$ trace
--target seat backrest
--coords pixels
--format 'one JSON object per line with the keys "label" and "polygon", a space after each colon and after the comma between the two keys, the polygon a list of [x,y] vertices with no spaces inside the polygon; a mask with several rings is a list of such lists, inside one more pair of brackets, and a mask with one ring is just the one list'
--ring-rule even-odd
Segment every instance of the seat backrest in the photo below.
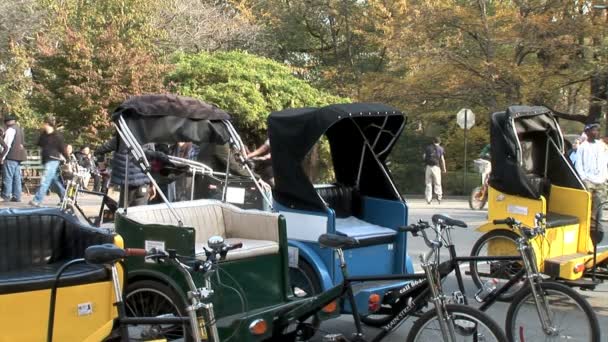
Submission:
{"label": "seat backrest", "polygon": [[34,266],[44,265],[63,260],[69,260],[84,256],[84,250],[89,246],[96,244],[111,243],[113,239],[113,235],[100,230],[85,226],[78,222],[77,218],[69,217],[57,210],[45,209],[38,210],[5,210],[0,212],[0,272],[6,272]]}
{"label": "seat backrest", "polygon": [[[195,229],[196,243],[205,243],[212,235],[218,235],[226,237],[226,232],[224,218],[222,208],[218,203],[209,203],[209,201],[204,200],[200,201],[181,202],[173,204],[173,208],[181,219],[184,226],[192,227]],[[143,224],[164,224],[178,226],[178,220],[164,204],[159,204],[140,209],[131,208],[127,211],[129,218]]]}
{"label": "seat backrest", "polygon": [[321,187],[316,189],[320,197],[324,200],[328,207],[335,211],[336,217],[343,218],[357,215],[360,207],[360,197],[358,193],[354,188],[338,184],[326,187]]}

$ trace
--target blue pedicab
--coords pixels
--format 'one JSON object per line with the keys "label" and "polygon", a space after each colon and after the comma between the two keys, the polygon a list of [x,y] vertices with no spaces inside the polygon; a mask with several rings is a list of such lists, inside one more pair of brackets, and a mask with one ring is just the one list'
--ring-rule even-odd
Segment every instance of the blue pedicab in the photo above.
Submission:
{"label": "blue pedicab", "polygon": [[[329,289],[342,280],[338,258],[331,249],[322,249],[317,241],[320,235],[330,233],[352,237],[360,241],[358,246],[345,251],[350,274],[362,276],[369,275],[413,273],[413,265],[407,253],[406,234],[396,229],[407,224],[408,207],[395,185],[385,162],[405,126],[406,117],[398,110],[383,104],[358,103],[354,104],[338,104],[320,108],[289,109],[273,113],[269,116],[268,125],[275,182],[273,194],[275,208],[287,219],[287,233],[289,241],[290,277],[296,295],[304,296]],[[313,147],[324,136],[329,143],[335,176],[335,183],[327,185],[314,185],[306,174],[302,162]],[[361,315],[371,317],[368,310],[370,295],[378,294],[381,299],[392,290],[404,285],[402,281],[387,281],[357,289],[356,298]],[[349,306],[343,305],[342,312],[349,312]],[[366,323],[376,325],[370,317]]]}

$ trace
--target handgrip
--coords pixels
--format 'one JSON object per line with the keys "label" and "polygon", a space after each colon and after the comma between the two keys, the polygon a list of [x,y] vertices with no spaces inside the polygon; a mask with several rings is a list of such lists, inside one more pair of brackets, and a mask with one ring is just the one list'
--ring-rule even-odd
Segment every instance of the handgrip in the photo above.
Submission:
{"label": "handgrip", "polygon": [[238,249],[243,247],[243,243],[241,242],[239,242],[231,245],[227,245],[226,247],[226,251],[228,251]]}
{"label": "handgrip", "polygon": [[509,217],[504,219],[499,219],[493,220],[493,224],[498,225],[502,225],[502,224],[511,226],[514,222],[514,219]]}
{"label": "handgrip", "polygon": [[420,230],[420,229],[417,224],[413,224],[408,226],[403,226],[399,227],[399,230],[405,232],[416,232]]}
{"label": "handgrip", "polygon": [[125,251],[125,256],[138,256],[143,257],[147,256],[148,252],[144,249],[138,248],[126,248]]}

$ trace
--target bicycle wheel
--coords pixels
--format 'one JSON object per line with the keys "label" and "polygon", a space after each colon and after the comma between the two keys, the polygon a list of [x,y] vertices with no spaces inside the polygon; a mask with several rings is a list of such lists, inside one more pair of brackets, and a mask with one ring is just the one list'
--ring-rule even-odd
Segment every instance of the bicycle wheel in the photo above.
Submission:
{"label": "bicycle wheel", "polygon": [[578,293],[565,285],[554,282],[542,282],[537,285],[547,304],[547,311],[552,324],[552,332],[544,332],[530,286],[526,287],[513,301],[508,310],[506,321],[506,329],[509,340],[515,342],[549,341],[588,342],[600,342],[600,330],[597,317],[589,303]]}
{"label": "bicycle wheel", "polygon": [[[507,338],[499,325],[486,314],[474,308],[457,304],[448,304],[446,307],[449,317],[455,328],[456,338],[456,342],[472,341],[476,342],[480,341],[489,342],[506,342]],[[413,325],[407,337],[407,342],[435,342],[444,340],[436,311],[432,309],[421,316]]]}
{"label": "bicycle wheel", "polygon": [[486,204],[487,200],[487,196],[483,193],[482,188],[483,190],[482,186],[477,186],[472,190],[470,195],[469,198],[469,205],[472,210],[480,210],[484,208]]}
{"label": "bicycle wheel", "polygon": [[[177,317],[186,315],[185,304],[176,292],[171,288],[159,282],[150,280],[142,280],[129,285],[125,293],[124,300],[127,316],[132,317]],[[167,325],[141,325],[128,327],[130,341],[141,341],[153,339],[165,339],[169,341],[177,340],[182,341],[190,341],[189,324],[177,325],[165,324]]]}
{"label": "bicycle wheel", "polygon": [[[487,281],[491,279],[498,279],[497,288],[504,286],[516,273],[522,269],[523,265],[522,261],[470,261],[470,271],[472,279],[478,289]],[[498,229],[485,234],[476,241],[471,252],[471,256],[516,256],[520,255],[517,249],[516,239],[519,237],[516,233],[502,229]],[[502,301],[510,301],[525,284],[523,280],[497,298]]]}

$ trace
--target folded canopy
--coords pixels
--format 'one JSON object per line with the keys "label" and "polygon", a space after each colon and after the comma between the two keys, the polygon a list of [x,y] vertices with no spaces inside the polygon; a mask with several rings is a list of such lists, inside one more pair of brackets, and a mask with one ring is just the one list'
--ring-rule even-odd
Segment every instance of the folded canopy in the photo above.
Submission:
{"label": "folded canopy", "polygon": [[217,107],[193,98],[169,94],[149,94],[151,95],[134,96],[123,102],[112,114],[112,121],[117,122],[122,117],[138,142],[142,144],[153,142],[170,144],[178,142],[192,142],[198,144],[204,142],[218,142],[227,141],[227,132],[221,121],[230,119],[230,115]]}
{"label": "folded canopy", "polygon": [[363,195],[389,199],[402,199],[395,186],[385,161],[402,131],[405,123],[405,115],[398,110],[384,104],[368,103],[353,103],[351,104],[337,104],[319,108],[297,108],[271,113],[268,119],[268,132],[270,141],[275,182],[274,198],[283,205],[304,210],[323,210],[325,206],[302,167],[303,159],[324,134],[329,141],[336,180],[339,184],[355,187]]}

